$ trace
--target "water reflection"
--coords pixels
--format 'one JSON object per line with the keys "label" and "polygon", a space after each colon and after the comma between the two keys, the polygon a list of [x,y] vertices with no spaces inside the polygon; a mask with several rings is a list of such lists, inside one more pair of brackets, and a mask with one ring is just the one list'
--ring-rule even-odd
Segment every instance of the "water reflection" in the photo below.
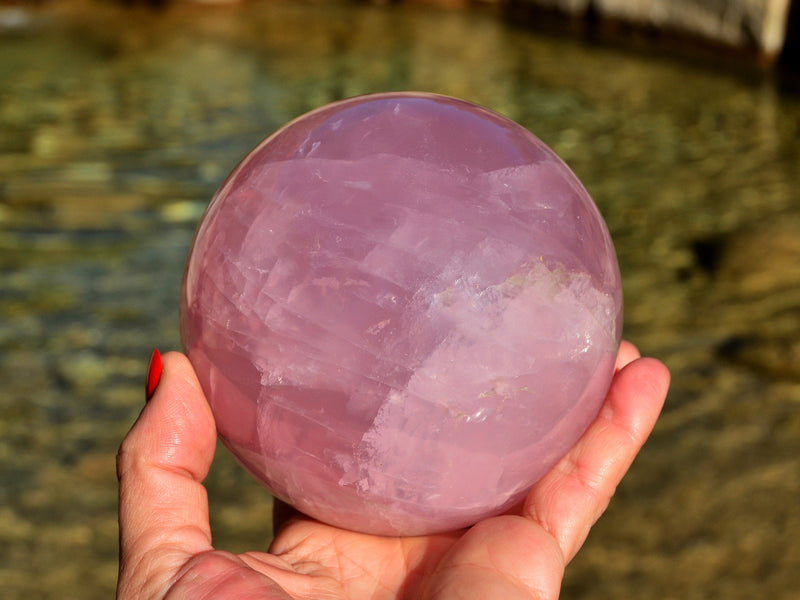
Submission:
{"label": "water reflection", "polygon": [[[676,383],[656,434],[567,577],[565,595],[585,599],[652,596],[789,598],[799,586],[795,538],[800,529],[796,500],[800,491],[800,259],[800,103],[766,82],[716,68],[531,33],[485,13],[331,3],[251,3],[221,10],[177,5],[157,14],[100,4],[89,14],[68,3],[46,9],[27,28],[0,38],[0,358],[4,391],[0,404],[0,581],[9,599],[70,593],[83,598],[109,597],[116,577],[116,495],[113,454],[142,402],[143,373],[152,346],[177,347],[177,293],[185,254],[200,212],[226,173],[264,136],[301,112],[341,97],[374,91],[416,89],[455,95],[495,108],[529,127],[568,161],[602,208],[617,245],[626,290],[626,335],[671,366]],[[232,550],[266,546],[270,510],[262,491],[221,452],[210,481],[217,544]]]}

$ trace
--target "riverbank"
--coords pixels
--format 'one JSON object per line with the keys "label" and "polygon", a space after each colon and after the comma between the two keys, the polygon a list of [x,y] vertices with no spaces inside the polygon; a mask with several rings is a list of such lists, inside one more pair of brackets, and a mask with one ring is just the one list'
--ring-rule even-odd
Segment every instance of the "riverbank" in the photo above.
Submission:
{"label": "riverbank", "polygon": [[[397,0],[393,3],[420,4],[443,8],[491,8],[511,19],[531,23],[555,20],[574,29],[610,40],[648,40],[652,43],[673,48],[688,45],[696,51],[700,49],[734,52],[766,64],[780,63],[796,71],[800,70],[800,3],[792,0],[723,0],[715,2],[706,0],[529,0]],[[0,5],[0,31],[22,30],[32,23],[31,12],[46,6],[50,10],[49,2],[42,0],[33,4],[10,0],[4,0]],[[122,5],[161,9],[176,2],[189,2],[208,7],[239,5],[249,0],[119,0]],[[98,10],[97,2],[73,0],[67,4],[74,6],[81,4]],[[391,0],[370,0],[375,5],[387,4]]]}

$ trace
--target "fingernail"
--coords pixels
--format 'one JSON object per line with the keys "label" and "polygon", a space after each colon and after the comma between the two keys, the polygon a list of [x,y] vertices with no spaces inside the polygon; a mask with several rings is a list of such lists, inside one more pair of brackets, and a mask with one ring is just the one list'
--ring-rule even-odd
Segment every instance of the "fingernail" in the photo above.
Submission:
{"label": "fingernail", "polygon": [[146,383],[146,402],[149,402],[155,392],[160,380],[162,372],[162,362],[160,353],[158,349],[154,349],[151,356],[147,372]]}

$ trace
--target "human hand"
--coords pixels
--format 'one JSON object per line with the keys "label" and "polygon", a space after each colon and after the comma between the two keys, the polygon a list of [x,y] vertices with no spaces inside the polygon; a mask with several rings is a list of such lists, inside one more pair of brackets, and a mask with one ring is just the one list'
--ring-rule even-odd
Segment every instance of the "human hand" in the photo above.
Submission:
{"label": "human hand", "polygon": [[654,359],[640,358],[635,347],[623,341],[617,360],[617,371],[600,414],[571,451],[534,487],[519,510],[483,521],[466,530],[430,536],[403,538],[379,537],[337,529],[296,513],[286,518],[268,552],[248,552],[238,555],[212,548],[207,496],[202,484],[211,464],[217,440],[213,417],[188,358],[175,352],[163,356],[163,374],[153,395],[120,447],[117,463],[120,486],[120,567],[117,600],[178,599],[340,599],[450,598],[557,599],[566,564],[574,557],[653,427],[665,399],[669,381],[668,369]]}

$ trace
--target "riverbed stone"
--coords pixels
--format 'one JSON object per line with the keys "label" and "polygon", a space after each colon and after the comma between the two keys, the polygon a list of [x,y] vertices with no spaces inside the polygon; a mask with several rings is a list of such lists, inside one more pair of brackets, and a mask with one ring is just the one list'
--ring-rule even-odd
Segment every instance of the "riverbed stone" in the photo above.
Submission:
{"label": "riverbed stone", "polygon": [[800,381],[800,237],[796,220],[784,219],[729,235],[719,243],[718,256],[713,267],[713,278],[718,289],[725,290],[725,297],[720,299],[720,316],[728,315],[734,329],[740,331],[720,344],[720,352],[723,357],[776,378],[785,378]]}

